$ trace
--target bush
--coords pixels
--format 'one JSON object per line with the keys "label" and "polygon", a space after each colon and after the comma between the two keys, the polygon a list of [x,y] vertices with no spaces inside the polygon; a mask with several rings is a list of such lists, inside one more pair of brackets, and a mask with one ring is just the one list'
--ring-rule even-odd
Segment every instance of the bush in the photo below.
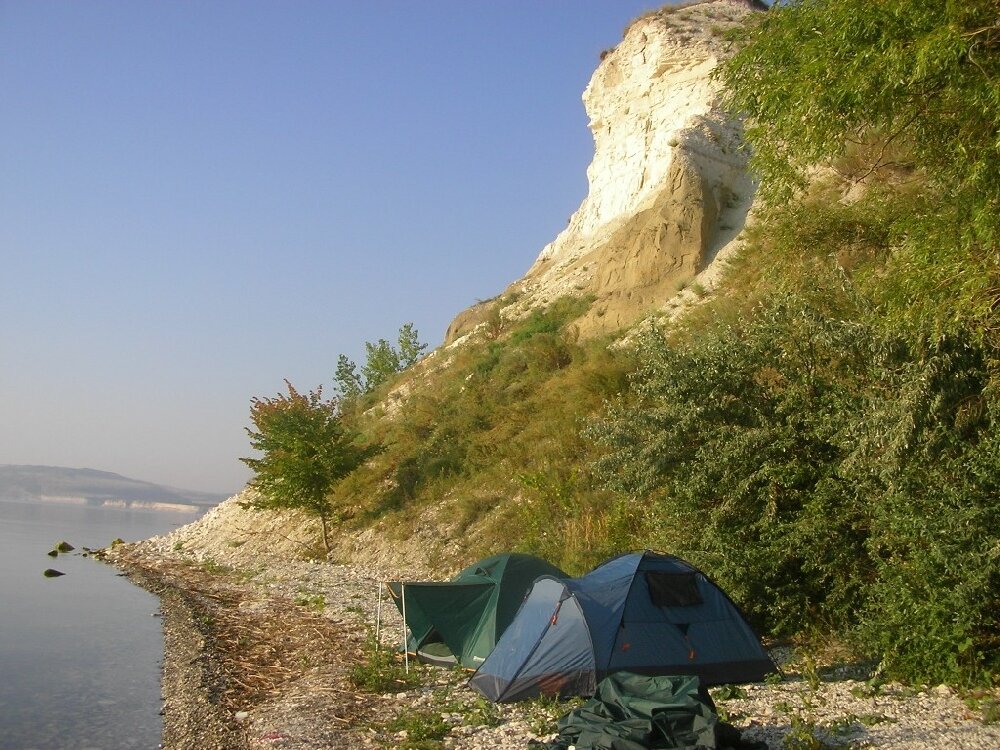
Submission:
{"label": "bush", "polygon": [[1000,538],[998,407],[986,348],[971,335],[913,343],[913,334],[863,323],[863,310],[855,310],[854,321],[830,316],[798,297],[784,297],[743,324],[720,327],[710,335],[673,343],[654,333],[643,340],[631,398],[621,399],[587,431],[606,451],[593,465],[604,486],[654,510],[642,522],[641,537],[693,559],[731,593],[753,620],[777,636],[818,628],[850,640],[860,651],[880,657],[885,674],[913,681],[983,682],[1000,663],[1000,602],[995,594],[1000,576],[996,539]]}

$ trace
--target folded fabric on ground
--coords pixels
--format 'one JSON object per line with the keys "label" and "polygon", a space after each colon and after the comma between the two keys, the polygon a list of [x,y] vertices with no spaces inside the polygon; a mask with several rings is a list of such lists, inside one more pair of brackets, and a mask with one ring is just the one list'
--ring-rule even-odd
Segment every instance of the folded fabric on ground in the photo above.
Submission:
{"label": "folded fabric on ground", "polygon": [[563,716],[558,723],[559,735],[547,747],[551,750],[568,750],[571,746],[579,750],[645,750],[649,749],[710,750],[767,748],[763,743],[742,743],[738,730],[719,721],[712,700],[701,687],[697,676],[647,676],[618,671],[599,682],[594,696],[579,708]]}

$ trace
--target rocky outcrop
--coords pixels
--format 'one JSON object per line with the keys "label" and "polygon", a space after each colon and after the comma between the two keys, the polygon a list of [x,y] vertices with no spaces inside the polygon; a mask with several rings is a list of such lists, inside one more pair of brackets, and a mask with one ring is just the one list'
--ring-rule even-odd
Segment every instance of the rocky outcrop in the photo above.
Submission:
{"label": "rocky outcrop", "polygon": [[[752,4],[735,0],[716,0],[679,8],[673,5],[639,18],[628,27],[620,44],[606,53],[582,96],[596,147],[588,172],[589,193],[558,237],[544,248],[524,277],[507,288],[506,298],[517,297],[517,304],[506,307],[505,314],[515,316],[564,295],[590,295],[596,301],[578,323],[581,335],[613,331],[629,326],[659,308],[707,266],[742,227],[754,190],[747,173],[741,126],[722,111],[712,71],[726,52],[725,31],[745,20]],[[484,323],[489,316],[489,305],[480,305],[457,316],[448,332],[449,343]]]}

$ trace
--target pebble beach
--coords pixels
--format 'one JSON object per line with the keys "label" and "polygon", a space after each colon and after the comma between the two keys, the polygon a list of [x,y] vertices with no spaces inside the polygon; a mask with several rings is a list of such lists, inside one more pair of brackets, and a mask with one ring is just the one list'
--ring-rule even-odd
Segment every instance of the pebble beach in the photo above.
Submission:
{"label": "pebble beach", "polygon": [[[378,593],[389,574],[373,566],[296,559],[258,536],[256,545],[234,544],[241,516],[232,508],[225,508],[168,535],[108,549],[106,558],[160,598],[165,634],[163,689],[166,750],[256,750],[260,748],[364,750],[403,747],[425,730],[444,748],[459,750],[512,750],[555,737],[557,718],[573,706],[548,700],[495,706],[466,686],[468,671],[412,664],[408,683],[368,692],[351,681],[351,668],[371,660],[376,632],[381,650],[395,658],[403,626],[395,607]],[[940,748],[994,750],[1000,746],[997,693],[961,693],[945,685],[917,687],[872,681],[860,666],[845,665],[800,666],[792,648],[771,651],[783,672],[780,681],[712,689],[721,717],[741,730],[744,739],[764,742],[774,750],[811,735],[829,747],[868,747],[901,750]],[[414,569],[411,579],[426,579],[426,571]]]}

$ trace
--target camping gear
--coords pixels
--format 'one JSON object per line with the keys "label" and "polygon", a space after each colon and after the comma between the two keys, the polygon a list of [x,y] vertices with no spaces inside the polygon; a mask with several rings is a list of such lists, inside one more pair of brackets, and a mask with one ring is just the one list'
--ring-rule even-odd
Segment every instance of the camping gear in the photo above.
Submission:
{"label": "camping gear", "polygon": [[614,557],[581,578],[562,580],[546,576],[536,580],[518,613],[469,684],[494,702],[515,701],[539,696],[593,695],[599,680],[619,670],[648,675],[697,675],[704,685],[758,681],[777,669],[754,632],[732,601],[704,574],[680,558],[647,550]]}
{"label": "camping gear", "polygon": [[744,741],[738,729],[719,720],[714,703],[695,676],[645,676],[623,671],[607,677],[598,684],[594,696],[583,705],[560,718],[558,722],[558,735],[550,742],[543,745],[549,750],[615,750],[726,750],[730,748],[745,750],[767,750],[766,743]]}
{"label": "camping gear", "polygon": [[389,582],[387,586],[411,634],[405,645],[406,652],[414,652],[422,660],[439,665],[458,664],[472,668],[478,667],[492,650],[498,639],[513,619],[533,582],[540,576],[567,577],[559,568],[538,557],[519,553],[505,553],[483,559],[461,571],[449,582]]}

